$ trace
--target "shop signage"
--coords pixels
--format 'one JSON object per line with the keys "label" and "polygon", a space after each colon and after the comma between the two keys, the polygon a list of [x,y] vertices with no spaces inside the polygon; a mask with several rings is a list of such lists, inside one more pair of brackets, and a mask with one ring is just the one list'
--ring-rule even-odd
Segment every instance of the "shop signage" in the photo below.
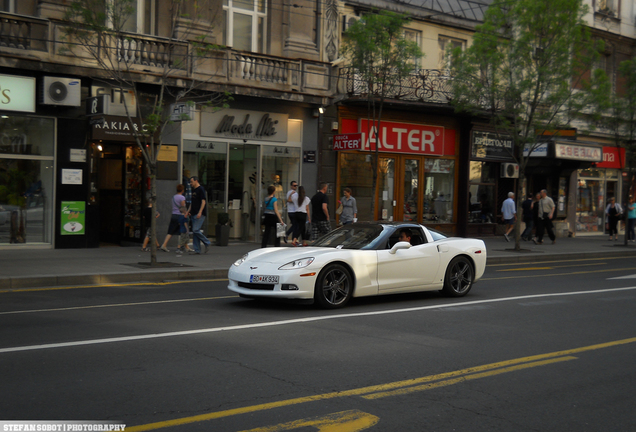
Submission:
{"label": "shop signage", "polygon": [[[91,94],[97,97],[104,96],[102,99],[103,103],[103,113],[107,115],[116,116],[127,116],[126,107],[128,112],[132,113],[136,112],[137,104],[135,94],[133,89],[122,89],[114,85],[112,86],[97,86],[95,85],[91,87]],[[87,105],[87,110],[90,109]]]}
{"label": "shop signage", "polygon": [[189,121],[193,120],[195,108],[193,104],[183,103],[174,103],[176,104],[171,104],[170,109],[171,114],[170,121],[176,122]]}
{"label": "shop signage", "polygon": [[335,135],[333,138],[333,150],[339,151],[342,150],[361,150],[362,146],[362,133],[356,133],[354,134],[345,134]]}
{"label": "shop signage", "polygon": [[192,152],[215,153],[221,153],[225,154],[227,150],[227,146],[226,143],[221,143],[209,141],[193,140],[183,140],[183,148],[185,152]]}
{"label": "shop signage", "polygon": [[[142,135],[149,135],[145,125],[137,118],[133,118],[131,123],[130,118],[121,116],[112,116],[105,115],[91,120],[92,128],[92,139],[96,139],[115,141],[134,141],[136,133]],[[97,121],[101,118],[103,118],[103,122]],[[159,137],[156,134],[155,141]]]}
{"label": "shop signage", "polygon": [[306,163],[315,163],[316,161],[316,151],[303,151],[303,162]]}
{"label": "shop signage", "polygon": [[178,146],[172,145],[162,145],[157,156],[157,161],[170,162],[178,162]]}
{"label": "shop signage", "polygon": [[[386,121],[381,121],[380,146],[379,151],[390,152],[416,154],[444,155],[444,138],[445,128],[440,126],[433,126],[405,123],[401,123]],[[370,135],[369,139],[366,138],[366,132],[362,132],[362,150],[372,151],[376,149],[376,134],[374,129]],[[368,131],[368,119],[360,119],[360,131]]]}
{"label": "shop signage", "polygon": [[83,180],[83,169],[62,169],[62,184],[77,185],[81,185]]}
{"label": "shop signage", "polygon": [[236,139],[281,142],[287,142],[288,114],[269,113],[241,110],[227,109],[214,112],[201,112],[201,122],[200,135],[207,137],[238,138]]}
{"label": "shop signage", "polygon": [[531,145],[527,144],[524,147],[524,157],[548,157],[548,152],[549,144],[547,141],[542,143],[538,143],[534,148],[530,154]]}
{"label": "shop signage", "polygon": [[103,95],[94,97],[87,98],[86,103],[86,115],[91,116],[109,114],[109,110],[108,108],[110,101],[109,95]]}
{"label": "shop signage", "polygon": [[514,160],[513,155],[513,141],[511,137],[492,132],[480,131],[472,131],[472,159],[493,160]]}
{"label": "shop signage", "polygon": [[598,162],[603,162],[603,152],[601,147],[587,146],[582,145],[558,142],[559,143],[555,143],[555,157],[559,159],[577,160],[581,161]]}
{"label": "shop signage", "polygon": [[0,75],[0,110],[27,112],[33,113],[36,109],[35,105],[36,95],[36,83],[35,78],[9,75]]}
{"label": "shop signage", "polygon": [[619,148],[615,147],[603,146],[603,161],[596,164],[596,168],[615,169],[621,169],[625,168],[626,156],[626,152],[625,148]]}
{"label": "shop signage", "polygon": [[86,162],[87,158],[86,153],[86,149],[70,149],[70,156],[69,158],[70,162]]}
{"label": "shop signage", "polygon": [[61,210],[60,219],[61,223],[60,230],[61,235],[85,235],[85,201],[61,201]]}

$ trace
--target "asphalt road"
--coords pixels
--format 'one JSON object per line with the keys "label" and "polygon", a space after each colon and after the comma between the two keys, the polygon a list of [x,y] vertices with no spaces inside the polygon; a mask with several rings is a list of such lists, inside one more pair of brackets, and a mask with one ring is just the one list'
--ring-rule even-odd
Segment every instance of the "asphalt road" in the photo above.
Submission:
{"label": "asphalt road", "polygon": [[324,311],[313,307],[239,299],[225,289],[225,281],[30,290],[0,294],[0,420],[70,420],[115,421],[127,424],[126,431],[363,431],[565,431],[636,430],[636,314],[636,261],[632,258],[489,266],[483,278],[464,299],[449,299],[434,293],[356,299],[344,310]]}

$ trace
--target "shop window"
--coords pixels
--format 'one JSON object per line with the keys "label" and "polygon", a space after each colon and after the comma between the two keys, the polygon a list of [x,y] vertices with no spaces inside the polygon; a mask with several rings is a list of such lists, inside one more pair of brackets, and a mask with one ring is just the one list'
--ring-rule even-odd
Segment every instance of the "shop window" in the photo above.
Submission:
{"label": "shop window", "polygon": [[[296,148],[279,146],[263,146],[262,155],[262,182],[261,201],[267,196],[267,188],[272,184],[276,189],[275,196],[279,201],[278,209],[284,217],[286,213],[286,194],[290,187],[291,181],[299,181],[300,149]],[[307,195],[312,196],[312,191],[305,188]]]}
{"label": "shop window", "polygon": [[454,182],[455,174],[454,169],[455,161],[444,159],[426,159],[425,163],[424,194],[424,220],[435,221],[438,223],[452,223],[454,220],[453,210],[454,190]]}
{"label": "shop window", "polygon": [[224,33],[223,44],[231,47],[237,50],[255,52],[265,52],[266,35],[265,34],[265,22],[267,10],[265,0],[224,0],[223,5],[223,11],[226,28]]}
{"label": "shop window", "polygon": [[496,207],[495,208],[496,199],[495,175],[498,164],[489,162],[471,161],[470,164],[469,179],[470,183],[469,190],[469,223],[495,223]]}

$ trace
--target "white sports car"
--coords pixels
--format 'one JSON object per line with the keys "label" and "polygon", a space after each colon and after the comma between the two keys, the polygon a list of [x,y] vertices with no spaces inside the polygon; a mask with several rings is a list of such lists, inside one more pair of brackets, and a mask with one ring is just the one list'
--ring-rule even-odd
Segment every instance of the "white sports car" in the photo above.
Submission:
{"label": "white sports car", "polygon": [[[345,306],[351,297],[358,297],[421,291],[440,290],[446,295],[457,297],[466,295],[474,283],[484,274],[487,255],[484,242],[478,239],[450,238],[439,232],[414,223],[355,223],[338,228],[319,239],[311,247],[295,248],[290,247],[257,249],[245,255],[230,267],[228,288],[243,297],[260,298],[293,299],[310,303],[316,302],[324,308],[337,308]],[[402,232],[410,236],[410,241],[399,241]]]}

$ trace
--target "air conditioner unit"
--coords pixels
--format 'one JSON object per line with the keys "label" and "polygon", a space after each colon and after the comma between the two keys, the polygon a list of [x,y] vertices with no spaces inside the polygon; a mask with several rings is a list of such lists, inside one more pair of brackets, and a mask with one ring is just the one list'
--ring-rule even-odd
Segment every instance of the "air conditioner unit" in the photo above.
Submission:
{"label": "air conditioner unit", "polygon": [[46,105],[69,106],[81,106],[81,80],[73,78],[64,78],[48,76],[43,76],[42,85],[40,95],[40,103]]}
{"label": "air conditioner unit", "polygon": [[345,14],[342,18],[342,32],[346,32],[353,23],[361,19],[360,18],[359,16],[349,14]]}
{"label": "air conditioner unit", "polygon": [[516,163],[502,163],[501,166],[501,173],[500,177],[503,178],[519,178],[519,165]]}

